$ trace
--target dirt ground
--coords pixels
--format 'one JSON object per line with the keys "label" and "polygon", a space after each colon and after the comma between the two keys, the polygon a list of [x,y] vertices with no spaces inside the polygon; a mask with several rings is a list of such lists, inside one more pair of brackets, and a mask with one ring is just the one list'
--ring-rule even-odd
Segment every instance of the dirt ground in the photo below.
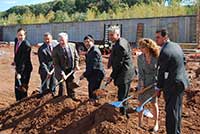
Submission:
{"label": "dirt ground", "polygon": [[[33,94],[32,93],[40,88],[40,81],[38,71],[38,60],[37,55],[33,52],[37,52],[37,48],[33,48],[32,53],[33,73],[32,71],[28,94],[29,97],[15,103],[14,90],[14,68],[11,64],[13,60],[13,46],[0,46],[0,134],[20,134],[35,133],[33,134],[42,133],[46,133],[50,134],[55,133],[72,134],[148,134],[150,129],[153,125],[153,119],[145,117],[144,120],[144,128],[138,128],[138,122],[137,113],[130,110],[129,113],[130,118],[128,119],[120,114],[118,109],[111,106],[109,103],[117,100],[117,88],[112,83],[106,87],[106,93],[99,99],[98,103],[92,103],[88,101],[87,82],[85,79],[80,82],[81,87],[76,89],[76,95],[82,102],[76,102],[65,96],[53,98],[50,93],[39,99],[37,93]],[[199,62],[193,60],[200,57],[195,57],[195,56],[188,53],[187,58],[188,61],[187,68],[191,82],[190,88],[185,92],[183,103],[182,126],[182,134],[200,134],[200,123],[199,125],[200,117],[200,75]],[[165,134],[165,114],[164,107],[165,103],[162,96],[159,99],[159,125],[160,125],[158,133]],[[135,95],[135,91],[131,89],[130,95],[135,96],[129,102],[131,107],[137,107],[137,96]],[[85,67],[83,58],[81,61],[81,70],[76,73],[77,78],[81,75]],[[108,58],[104,56],[103,61],[106,68]],[[137,78],[132,82],[132,89],[136,86]],[[110,69],[106,69],[107,76],[111,73]],[[151,105],[146,106],[151,110]],[[134,58],[134,64],[136,59]]]}

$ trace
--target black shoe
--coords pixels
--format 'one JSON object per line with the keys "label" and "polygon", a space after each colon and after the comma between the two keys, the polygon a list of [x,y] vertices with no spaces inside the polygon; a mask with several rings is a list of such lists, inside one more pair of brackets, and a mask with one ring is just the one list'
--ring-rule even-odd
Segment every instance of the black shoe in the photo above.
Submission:
{"label": "black shoe", "polygon": [[49,89],[47,89],[43,91],[44,96],[45,95],[51,92],[51,90]]}
{"label": "black shoe", "polygon": [[126,113],[126,111],[124,107],[121,107],[120,109],[120,113],[123,115],[127,114]]}
{"label": "black shoe", "polygon": [[56,97],[56,92],[51,92],[52,96],[55,97]]}
{"label": "black shoe", "polygon": [[38,94],[37,98],[39,99],[43,97],[44,95],[45,94],[41,93],[39,94]]}

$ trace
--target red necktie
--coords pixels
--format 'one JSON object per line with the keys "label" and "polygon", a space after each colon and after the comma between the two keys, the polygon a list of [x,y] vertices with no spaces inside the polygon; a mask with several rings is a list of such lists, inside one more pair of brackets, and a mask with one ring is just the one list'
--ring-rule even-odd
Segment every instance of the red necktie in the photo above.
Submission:
{"label": "red necktie", "polygon": [[16,54],[18,50],[20,45],[20,44],[19,40],[16,45],[15,52]]}

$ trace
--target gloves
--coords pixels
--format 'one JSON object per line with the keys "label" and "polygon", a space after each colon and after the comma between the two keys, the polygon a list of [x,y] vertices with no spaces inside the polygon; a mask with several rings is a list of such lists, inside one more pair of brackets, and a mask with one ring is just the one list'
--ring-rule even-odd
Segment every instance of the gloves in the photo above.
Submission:
{"label": "gloves", "polygon": [[49,72],[48,70],[48,75],[52,75],[53,74],[55,69],[54,68]]}
{"label": "gloves", "polygon": [[64,71],[62,71],[61,74],[64,80],[68,79],[67,78],[67,77]]}
{"label": "gloves", "polygon": [[21,79],[21,75],[18,73],[16,77],[18,80]]}
{"label": "gloves", "polygon": [[76,66],[74,71],[76,71],[80,70],[80,67],[78,66]]}

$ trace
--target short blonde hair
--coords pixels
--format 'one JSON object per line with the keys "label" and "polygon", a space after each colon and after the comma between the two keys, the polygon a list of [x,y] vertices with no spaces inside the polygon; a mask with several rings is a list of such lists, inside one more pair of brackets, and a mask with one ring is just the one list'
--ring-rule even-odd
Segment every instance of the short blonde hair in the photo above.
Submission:
{"label": "short blonde hair", "polygon": [[139,39],[138,43],[138,47],[141,48],[148,48],[151,54],[157,58],[158,58],[160,52],[160,48],[156,43],[156,42],[149,38],[143,38]]}

